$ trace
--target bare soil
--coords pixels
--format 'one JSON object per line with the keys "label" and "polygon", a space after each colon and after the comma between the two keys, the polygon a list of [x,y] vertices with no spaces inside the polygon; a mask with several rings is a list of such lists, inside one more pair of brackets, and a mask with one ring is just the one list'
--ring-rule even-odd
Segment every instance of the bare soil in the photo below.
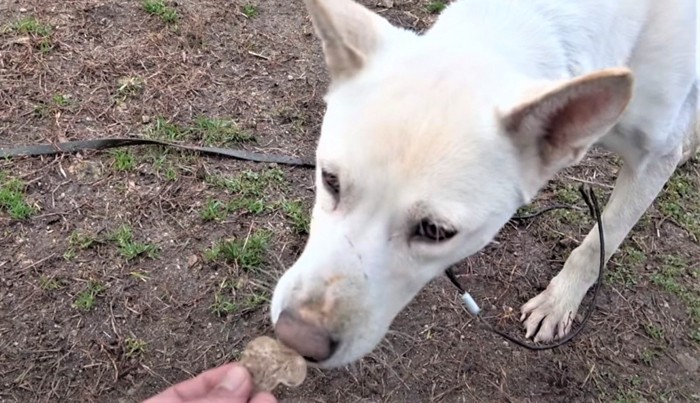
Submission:
{"label": "bare soil", "polygon": [[[140,146],[126,156],[113,152],[90,152],[77,155],[0,161],[0,171],[25,183],[26,201],[37,209],[30,218],[16,219],[0,208],[0,402],[60,401],[137,402],[204,370],[236,359],[249,339],[271,333],[267,301],[277,278],[303,250],[305,235],[280,205],[298,200],[306,213],[312,204],[313,171],[220,159]],[[328,82],[319,47],[301,1],[263,0],[182,0],[165,2],[180,15],[174,24],[146,12],[140,0],[1,0],[0,5],[0,147],[114,136],[140,136],[152,134],[159,117],[184,128],[200,117],[235,120],[239,129],[255,136],[255,142],[228,145],[288,155],[312,156],[324,107],[322,98]],[[683,166],[676,178],[694,185],[672,198],[660,197],[612,260],[595,312],[583,333],[571,343],[554,351],[534,352],[521,349],[480,328],[460,304],[458,295],[445,278],[430,283],[396,320],[388,337],[374,353],[348,368],[313,372],[301,388],[279,390],[282,400],[305,402],[576,402],[700,401],[700,284],[700,246],[692,220],[700,216],[700,163]],[[491,246],[458,266],[460,281],[480,300],[490,322],[520,337],[519,306],[543,289],[593,224],[583,212],[553,212],[519,224],[509,224]],[[538,196],[533,209],[571,200],[584,211],[582,201],[569,195],[581,181],[594,182],[599,193],[607,198],[617,170],[617,160],[595,149],[581,166],[563,173]],[[213,221],[202,217],[208,201],[235,202],[241,193],[213,183],[211,177],[236,176],[244,172],[281,172],[283,178],[264,188],[264,212],[230,211]],[[271,234],[259,269],[251,270],[239,261],[210,260],[205,251],[222,238],[244,240],[261,230]],[[396,0],[390,8],[362,1],[400,26],[422,31],[434,21],[426,0]],[[134,242],[153,245],[158,251],[128,259],[113,235],[123,224],[131,228]],[[18,27],[30,17],[50,27],[48,34]],[[90,238],[89,246],[76,241],[76,232]],[[202,145],[204,139],[196,136],[183,140]],[[121,165],[128,156],[133,164]]]}

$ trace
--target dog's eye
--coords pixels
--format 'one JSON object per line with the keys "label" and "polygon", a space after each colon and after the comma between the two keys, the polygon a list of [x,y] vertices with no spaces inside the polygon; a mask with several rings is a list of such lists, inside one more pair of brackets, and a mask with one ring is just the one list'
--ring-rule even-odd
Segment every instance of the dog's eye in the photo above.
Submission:
{"label": "dog's eye", "polygon": [[322,171],[322,179],[323,183],[326,188],[333,196],[337,198],[340,192],[340,184],[338,176],[335,174],[330,173],[326,171]]}
{"label": "dog's eye", "polygon": [[416,226],[414,232],[413,237],[419,240],[437,243],[448,240],[456,235],[458,231],[440,226],[428,219],[422,219]]}

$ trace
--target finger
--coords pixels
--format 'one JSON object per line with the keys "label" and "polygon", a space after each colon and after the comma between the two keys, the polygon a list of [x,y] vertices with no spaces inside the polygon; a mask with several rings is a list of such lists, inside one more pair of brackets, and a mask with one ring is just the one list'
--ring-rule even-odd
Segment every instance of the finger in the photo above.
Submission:
{"label": "finger", "polygon": [[207,371],[196,377],[172,386],[156,396],[142,403],[176,402],[191,400],[206,396],[210,391],[218,385],[225,374],[232,368],[239,365],[234,363],[221,366]]}
{"label": "finger", "polygon": [[242,366],[234,366],[228,370],[214,390],[214,391],[223,393],[232,398],[237,397],[248,399],[252,393],[253,387],[253,382],[252,377],[248,371]]}
{"label": "finger", "polygon": [[255,395],[250,401],[250,403],[278,403],[278,400],[271,394],[266,392],[262,392]]}
{"label": "finger", "polygon": [[247,403],[251,396],[253,389],[253,384],[252,377],[245,368],[238,366],[230,368],[222,378],[219,384],[214,387],[201,401],[209,403],[217,403],[221,402],[234,403]]}

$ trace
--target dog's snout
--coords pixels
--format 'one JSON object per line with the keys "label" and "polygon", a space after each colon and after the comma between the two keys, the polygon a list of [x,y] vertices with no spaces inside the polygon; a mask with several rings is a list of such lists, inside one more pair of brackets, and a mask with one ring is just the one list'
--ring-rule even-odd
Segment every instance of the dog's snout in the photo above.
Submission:
{"label": "dog's snout", "polygon": [[330,358],[336,350],[338,343],[331,336],[329,331],[319,323],[314,322],[303,318],[299,313],[289,310],[283,310],[280,314],[275,326],[275,333],[280,341],[297,352],[310,362],[321,362]]}

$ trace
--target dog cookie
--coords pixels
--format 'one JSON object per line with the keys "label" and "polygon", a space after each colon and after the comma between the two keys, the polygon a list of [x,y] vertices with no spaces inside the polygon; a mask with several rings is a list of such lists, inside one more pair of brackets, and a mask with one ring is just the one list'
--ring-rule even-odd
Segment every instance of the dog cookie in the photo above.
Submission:
{"label": "dog cookie", "polygon": [[268,336],[261,336],[249,342],[242,354],[239,363],[248,369],[253,377],[256,390],[270,392],[281,383],[290,387],[297,387],[305,380],[307,369],[306,360],[291,349],[283,345],[278,341]]}

